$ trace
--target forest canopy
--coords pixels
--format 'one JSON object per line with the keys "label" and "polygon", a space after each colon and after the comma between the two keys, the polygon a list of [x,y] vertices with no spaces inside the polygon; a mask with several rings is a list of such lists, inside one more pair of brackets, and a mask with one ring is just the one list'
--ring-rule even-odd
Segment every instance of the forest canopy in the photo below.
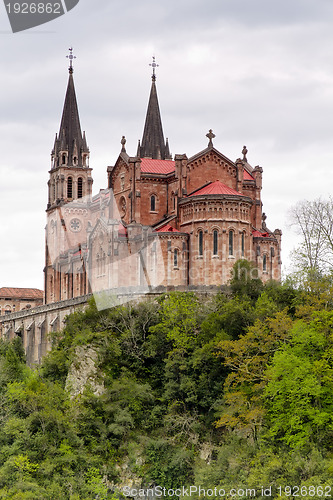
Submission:
{"label": "forest canopy", "polygon": [[92,300],[86,310],[68,316],[64,330],[53,334],[53,347],[37,368],[27,368],[20,338],[0,342],[0,499],[66,499],[77,500],[122,498],[126,487],[145,488],[159,486],[171,489],[193,485],[209,488],[238,489],[240,494],[235,498],[246,498],[246,488],[256,489],[256,498],[268,498],[262,492],[263,487],[271,488],[271,498],[290,498],[286,486],[303,488],[302,499],[322,497],[320,488],[330,488],[333,469],[333,290],[330,275],[296,288],[291,282],[263,284],[259,279],[248,279],[242,274],[234,277],[227,292],[207,296],[174,292],[138,303],[99,311]]}

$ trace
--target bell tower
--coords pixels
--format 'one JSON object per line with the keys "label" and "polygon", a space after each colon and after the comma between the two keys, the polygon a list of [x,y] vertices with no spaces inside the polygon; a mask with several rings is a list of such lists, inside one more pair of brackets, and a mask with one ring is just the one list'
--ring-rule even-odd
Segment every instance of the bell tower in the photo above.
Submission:
{"label": "bell tower", "polygon": [[73,74],[74,71],[72,62],[74,58],[71,47],[69,57],[70,62],[69,69],[69,77],[60,127],[59,132],[56,136],[54,146],[51,155],[51,163],[50,178],[48,184],[48,200],[47,211],[51,210],[65,203],[91,196],[92,186],[91,168],[89,166],[89,149],[86,142],[85,131],[82,135],[76,97]]}
{"label": "bell tower", "polygon": [[[91,200],[93,178],[90,174],[92,170],[89,166],[89,150],[84,131],[82,134],[73,76],[74,71],[73,64],[74,57],[72,48],[70,48],[68,57],[69,61],[69,76],[59,131],[55,138],[54,146],[51,153],[51,168],[49,172],[47,213],[45,265],[44,272],[45,303],[50,303],[72,298],[87,293],[88,286],[84,259],[87,221],[82,219],[82,214],[86,213]],[[66,220],[65,215],[68,211],[69,215]]]}

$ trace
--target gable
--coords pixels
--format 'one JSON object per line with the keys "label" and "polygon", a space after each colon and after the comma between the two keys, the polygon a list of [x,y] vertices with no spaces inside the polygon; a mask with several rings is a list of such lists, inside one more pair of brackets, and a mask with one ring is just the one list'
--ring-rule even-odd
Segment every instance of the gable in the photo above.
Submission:
{"label": "gable", "polygon": [[234,162],[233,162],[214,148],[208,148],[189,159],[187,165],[187,192],[193,192],[208,183],[218,181],[233,189],[237,190],[237,168]]}
{"label": "gable", "polygon": [[124,160],[123,155],[120,155],[117,160],[110,174],[111,184],[115,192],[124,190],[122,185],[121,178],[122,174],[124,176],[124,180],[127,186],[126,187],[128,190],[129,186],[129,167],[128,163]]}

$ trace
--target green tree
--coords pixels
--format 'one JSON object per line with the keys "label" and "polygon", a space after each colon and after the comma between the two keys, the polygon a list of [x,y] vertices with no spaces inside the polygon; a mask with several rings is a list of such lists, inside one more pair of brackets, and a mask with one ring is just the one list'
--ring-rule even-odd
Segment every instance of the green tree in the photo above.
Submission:
{"label": "green tree", "polygon": [[236,341],[223,341],[219,343],[220,354],[223,358],[223,362],[231,371],[226,380],[219,419],[216,424],[219,428],[221,426],[231,429],[240,429],[246,434],[250,434],[256,443],[261,428],[265,411],[263,404],[263,391],[266,383],[265,372],[268,362],[281,345],[289,339],[292,321],[285,311],[276,313],[275,317],[262,320],[257,319],[253,326],[249,327],[247,332]]}
{"label": "green tree", "polygon": [[323,312],[307,325],[304,321],[298,321],[291,331],[290,343],[281,346],[274,356],[266,374],[268,382],[265,391],[268,424],[269,428],[267,435],[294,448],[307,446],[310,441],[324,447],[331,446],[333,435],[333,343],[327,327],[332,328],[333,324],[333,312]]}
{"label": "green tree", "polygon": [[254,301],[259,297],[263,289],[263,285],[262,281],[258,278],[258,271],[253,264],[245,259],[240,259],[235,262],[232,270],[230,283],[230,287],[232,292],[235,296],[246,297]]}
{"label": "green tree", "polygon": [[185,350],[192,346],[196,343],[198,334],[198,315],[199,301],[193,293],[172,292],[163,299],[160,309],[160,322],[149,329],[153,333],[161,332],[165,334],[167,339],[172,342],[175,349],[181,349]]}

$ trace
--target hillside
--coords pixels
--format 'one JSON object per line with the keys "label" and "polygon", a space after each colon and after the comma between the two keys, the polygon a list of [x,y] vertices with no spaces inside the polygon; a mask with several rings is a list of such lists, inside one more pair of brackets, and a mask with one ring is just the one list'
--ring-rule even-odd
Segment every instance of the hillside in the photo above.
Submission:
{"label": "hillside", "polygon": [[69,315],[65,330],[54,335],[53,348],[36,370],[30,370],[25,364],[20,338],[10,343],[2,341],[0,347],[1,421],[0,444],[0,499],[62,499],[81,500],[144,496],[146,488],[160,487],[166,491],[155,490],[156,496],[232,498],[289,498],[297,493],[305,499],[331,495],[333,407],[333,282],[327,278],[297,289],[290,284],[262,283],[258,280],[233,280],[229,296],[224,294],[203,298],[190,293],[171,293],[158,299],[101,311],[92,302],[86,311]]}

